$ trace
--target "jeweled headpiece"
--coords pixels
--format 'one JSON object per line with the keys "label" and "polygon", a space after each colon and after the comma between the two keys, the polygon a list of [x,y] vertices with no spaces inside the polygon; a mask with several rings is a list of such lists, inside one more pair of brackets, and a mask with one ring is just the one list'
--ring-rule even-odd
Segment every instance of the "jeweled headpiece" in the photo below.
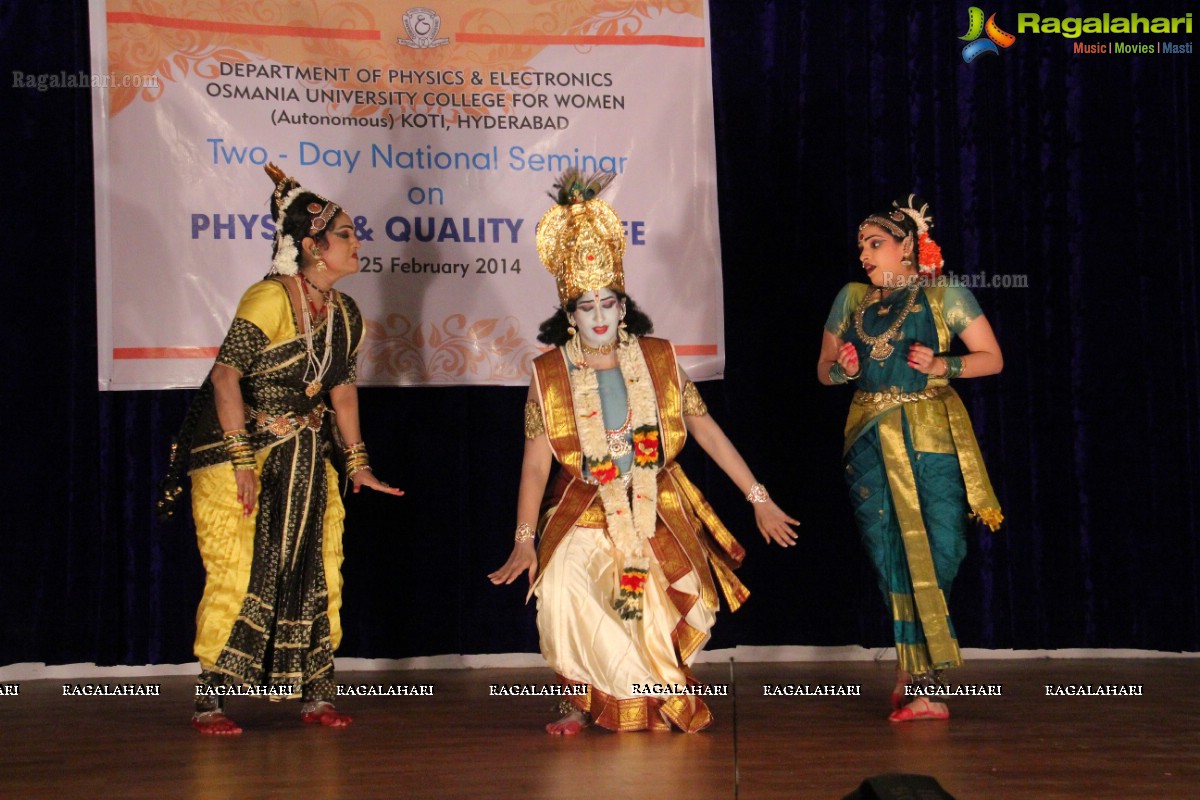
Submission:
{"label": "jeweled headpiece", "polygon": [[933,224],[933,218],[929,213],[929,204],[924,202],[917,208],[917,195],[910,193],[905,202],[893,201],[893,210],[885,216],[876,214],[869,216],[860,224],[859,229],[869,224],[881,227],[898,239],[904,239],[912,235],[900,226],[907,218],[915,228],[918,271],[921,275],[931,278],[936,278],[941,274],[944,262],[940,248],[928,233]]}
{"label": "jeweled headpiece", "polygon": [[554,185],[556,192],[550,194],[557,202],[542,217],[537,227],[536,240],[539,257],[547,269],[555,278],[560,301],[563,307],[584,293],[608,287],[624,292],[623,256],[626,244],[621,221],[613,209],[598,196],[615,177],[615,173],[598,173],[586,178],[578,170],[570,169],[565,172]]}
{"label": "jeweled headpiece", "polygon": [[296,180],[288,176],[273,163],[269,163],[263,168],[275,185],[273,196],[276,202],[275,231],[275,253],[272,263],[271,274],[295,275],[298,270],[297,260],[298,251],[293,236],[284,232],[283,227],[287,211],[296,198],[305,193],[311,194],[318,198],[318,202],[310,202],[306,209],[311,218],[307,236],[314,236],[323,231],[330,221],[341,209],[337,204],[318,194],[300,186]]}

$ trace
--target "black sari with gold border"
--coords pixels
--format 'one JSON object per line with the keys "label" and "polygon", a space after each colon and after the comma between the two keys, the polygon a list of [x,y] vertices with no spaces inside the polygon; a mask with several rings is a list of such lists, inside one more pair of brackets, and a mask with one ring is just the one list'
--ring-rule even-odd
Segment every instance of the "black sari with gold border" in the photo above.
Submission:
{"label": "black sari with gold border", "polygon": [[[322,557],[323,520],[329,488],[325,466],[336,431],[327,403],[329,388],[356,381],[355,355],[363,334],[362,318],[353,299],[333,291],[326,314],[314,324],[312,335],[313,358],[320,363],[329,334],[332,353],[320,390],[309,396],[307,343],[299,331],[285,284],[269,278],[252,287],[246,294],[215,361],[240,371],[247,430],[262,465],[249,585],[233,628],[213,668],[205,672],[205,683],[272,687],[278,697],[303,695],[307,699],[330,698],[335,692],[326,577]],[[190,429],[180,435],[193,471],[227,461],[210,378],[195,399]]]}

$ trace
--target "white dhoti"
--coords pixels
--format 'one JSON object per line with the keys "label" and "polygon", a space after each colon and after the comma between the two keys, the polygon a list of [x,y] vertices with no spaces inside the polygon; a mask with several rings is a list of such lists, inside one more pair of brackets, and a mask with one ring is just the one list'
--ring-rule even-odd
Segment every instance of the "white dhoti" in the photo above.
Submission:
{"label": "white dhoti", "polygon": [[[689,733],[707,726],[712,721],[706,705],[697,697],[671,693],[671,688],[695,682],[687,668],[709,637],[716,613],[699,600],[700,582],[693,570],[671,585],[653,556],[644,592],[642,620],[623,620],[614,606],[620,573],[612,544],[603,529],[576,526],[559,543],[534,588],[538,609],[537,622],[543,656],[565,683],[590,685],[589,695],[572,699],[601,726],[615,730],[670,729],[670,722]],[[676,635],[682,621],[690,631],[686,657],[681,658]]]}

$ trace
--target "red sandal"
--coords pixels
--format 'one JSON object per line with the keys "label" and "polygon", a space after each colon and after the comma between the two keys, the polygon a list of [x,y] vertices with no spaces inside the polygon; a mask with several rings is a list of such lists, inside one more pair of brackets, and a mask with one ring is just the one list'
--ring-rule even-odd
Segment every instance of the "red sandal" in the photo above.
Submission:
{"label": "red sandal", "polygon": [[352,722],[352,716],[337,711],[333,704],[325,701],[316,703],[311,711],[302,711],[301,716],[302,722],[309,724],[317,724],[327,727],[341,728],[349,726]]}
{"label": "red sandal", "polygon": [[192,726],[199,732],[206,735],[220,735],[225,736],[242,734],[243,729],[221,711],[207,711],[194,714],[191,721]]}

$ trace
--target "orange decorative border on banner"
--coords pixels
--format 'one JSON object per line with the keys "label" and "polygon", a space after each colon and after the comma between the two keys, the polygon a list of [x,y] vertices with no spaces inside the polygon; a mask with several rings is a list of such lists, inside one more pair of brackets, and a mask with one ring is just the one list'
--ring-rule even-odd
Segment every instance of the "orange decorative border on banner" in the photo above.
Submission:
{"label": "orange decorative border on banner", "polygon": [[704,37],[695,37],[664,35],[559,35],[513,34],[459,32],[454,35],[456,42],[470,44],[510,44],[595,46],[600,45],[644,45],[676,47],[704,48],[705,42]]}
{"label": "orange decorative border on banner", "polygon": [[213,359],[219,351],[219,347],[205,347],[193,346],[191,347],[151,347],[137,348],[133,347],[113,349],[113,360],[162,359]]}
{"label": "orange decorative border on banner", "polygon": [[335,29],[279,25],[270,25],[189,19],[146,14],[135,12],[115,12],[107,12],[108,24],[141,24],[162,28],[255,35],[280,36],[320,39],[339,39],[377,41],[382,38],[379,30]]}

